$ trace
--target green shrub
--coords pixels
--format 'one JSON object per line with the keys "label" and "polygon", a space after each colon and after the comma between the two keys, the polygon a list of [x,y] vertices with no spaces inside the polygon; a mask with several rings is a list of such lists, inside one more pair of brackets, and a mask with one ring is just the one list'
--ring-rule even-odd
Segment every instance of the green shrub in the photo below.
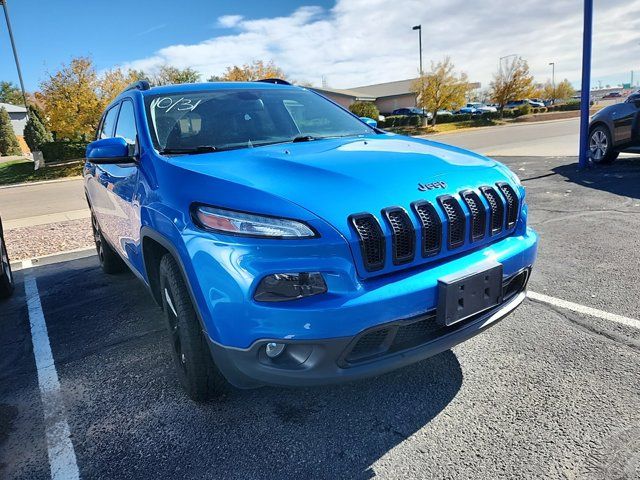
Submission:
{"label": "green shrub", "polygon": [[45,162],[53,162],[78,159],[81,159],[85,157],[87,142],[77,141],[54,141],[41,144],[40,148],[43,154]]}
{"label": "green shrub", "polygon": [[516,110],[518,112],[517,116],[521,116],[530,114],[532,109],[531,105],[527,103],[524,104],[519,106]]}
{"label": "green shrub", "polygon": [[386,117],[384,122],[382,122],[384,127],[388,128],[392,127],[419,126],[421,125],[421,117],[417,115],[413,116],[391,115]]}
{"label": "green shrub", "polygon": [[18,155],[22,154],[19,143],[12,127],[10,117],[6,109],[0,107],[0,155],[8,156],[13,155]]}
{"label": "green shrub", "polygon": [[39,150],[41,145],[47,142],[52,142],[52,136],[45,126],[40,113],[37,108],[33,106],[29,106],[29,117],[26,123],[24,131],[24,138],[31,151],[35,151]]}
{"label": "green shrub", "polygon": [[356,101],[349,106],[349,110],[353,113],[359,117],[367,117],[377,121],[379,117],[379,111],[375,104],[371,102],[360,101]]}

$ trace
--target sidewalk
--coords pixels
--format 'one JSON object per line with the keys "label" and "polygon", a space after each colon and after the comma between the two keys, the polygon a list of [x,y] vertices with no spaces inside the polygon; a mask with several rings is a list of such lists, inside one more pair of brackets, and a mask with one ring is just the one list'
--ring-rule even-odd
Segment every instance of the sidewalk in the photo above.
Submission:
{"label": "sidewalk", "polygon": [[21,228],[48,224],[53,223],[58,223],[73,220],[85,219],[90,217],[90,212],[88,208],[69,211],[22,218],[4,221],[3,226],[5,231]]}

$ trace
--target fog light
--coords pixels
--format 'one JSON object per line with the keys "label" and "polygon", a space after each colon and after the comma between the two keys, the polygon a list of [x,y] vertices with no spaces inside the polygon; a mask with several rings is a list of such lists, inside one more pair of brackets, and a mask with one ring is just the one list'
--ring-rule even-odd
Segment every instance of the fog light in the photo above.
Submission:
{"label": "fog light", "polygon": [[273,359],[277,357],[282,354],[282,353],[285,349],[286,345],[282,343],[279,343],[271,342],[267,344],[265,348],[265,352],[268,357]]}
{"label": "fog light", "polygon": [[327,292],[327,287],[323,277],[320,272],[302,272],[300,273],[282,273],[269,275],[262,279],[254,295],[255,301],[272,302],[287,301],[315,295]]}

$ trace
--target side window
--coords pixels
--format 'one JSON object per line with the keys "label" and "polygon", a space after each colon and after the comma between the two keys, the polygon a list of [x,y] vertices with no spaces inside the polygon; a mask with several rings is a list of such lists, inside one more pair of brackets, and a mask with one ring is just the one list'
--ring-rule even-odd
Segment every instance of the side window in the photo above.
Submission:
{"label": "side window", "polygon": [[124,138],[129,144],[136,144],[136,137],[137,133],[135,119],[133,103],[130,101],[123,101],[118,118],[115,136]]}
{"label": "side window", "polygon": [[100,134],[99,138],[101,139],[108,138],[112,137],[118,111],[118,104],[109,110],[105,115]]}

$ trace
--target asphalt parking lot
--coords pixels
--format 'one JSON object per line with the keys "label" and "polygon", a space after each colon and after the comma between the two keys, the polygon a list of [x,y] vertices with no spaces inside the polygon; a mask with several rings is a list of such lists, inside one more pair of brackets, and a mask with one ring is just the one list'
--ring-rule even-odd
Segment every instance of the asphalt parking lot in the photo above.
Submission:
{"label": "asphalt parking lot", "polygon": [[[275,388],[231,392],[222,399],[203,405],[193,404],[181,390],[173,369],[159,310],[133,274],[103,275],[94,256],[19,271],[16,296],[0,305],[0,478],[51,479],[48,452],[58,439],[45,433],[52,420],[46,395],[41,400],[24,282],[37,287],[60,386],[62,409],[81,478],[225,478],[450,478],[640,478],[640,330],[621,318],[639,319],[640,211],[640,158],[620,159],[614,166],[577,173],[575,158],[502,158],[522,179],[527,188],[531,222],[541,236],[539,256],[530,285],[530,291],[576,304],[580,309],[531,299],[498,325],[454,349],[423,362],[372,380],[331,387],[295,389]],[[590,307],[613,315],[602,315],[581,307]]]}

